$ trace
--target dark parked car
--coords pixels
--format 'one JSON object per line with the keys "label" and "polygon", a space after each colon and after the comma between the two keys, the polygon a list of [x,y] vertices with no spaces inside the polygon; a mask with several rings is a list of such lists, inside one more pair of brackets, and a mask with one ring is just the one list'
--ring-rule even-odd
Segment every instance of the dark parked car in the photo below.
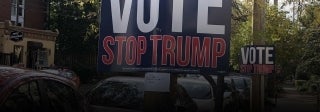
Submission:
{"label": "dark parked car", "polygon": [[[224,77],[224,85],[223,102],[223,110],[226,112],[234,112],[238,111],[239,105],[239,91],[236,90],[236,86],[235,85],[230,78],[226,77]],[[217,85],[217,75],[211,75],[212,78]],[[197,79],[203,80],[207,80],[202,76]]]}
{"label": "dark parked car", "polygon": [[[100,82],[91,90],[87,93],[87,100],[89,104],[89,109],[87,109],[91,112],[140,112],[144,110],[144,104],[143,106],[144,98],[144,77],[131,77],[118,76],[114,77],[108,78]],[[178,86],[177,93],[179,97],[177,102],[180,102],[179,108],[180,106],[184,106],[184,110],[191,112],[195,112],[197,108],[196,104],[195,104],[189,96],[185,97],[183,96],[188,95],[185,89],[181,88],[181,86]],[[169,108],[163,108],[163,110],[171,110],[170,106]]]}
{"label": "dark parked car", "polygon": [[65,78],[50,74],[42,72],[31,70],[10,67],[4,66],[0,66],[0,112],[86,112],[85,100],[76,89],[73,82]]}
{"label": "dark parked car", "polygon": [[250,106],[250,87],[251,79],[249,77],[238,75],[229,75],[231,76],[226,76],[225,79],[232,83],[233,86],[234,84],[234,88],[238,91],[239,95],[239,104],[240,108],[244,109],[248,109]]}
{"label": "dark parked car", "polygon": [[80,85],[80,79],[78,75],[73,71],[69,69],[63,68],[59,68],[57,69],[45,69],[41,70],[41,71],[49,73],[60,76],[64,77],[73,81],[74,82],[76,87],[78,88]]}
{"label": "dark parked car", "polygon": [[213,112],[214,110],[215,103],[214,100],[214,94],[213,89],[209,83],[208,81],[201,80],[193,78],[178,78],[178,83],[183,86],[186,90],[187,92],[197,105],[198,109],[198,111],[196,112]]}

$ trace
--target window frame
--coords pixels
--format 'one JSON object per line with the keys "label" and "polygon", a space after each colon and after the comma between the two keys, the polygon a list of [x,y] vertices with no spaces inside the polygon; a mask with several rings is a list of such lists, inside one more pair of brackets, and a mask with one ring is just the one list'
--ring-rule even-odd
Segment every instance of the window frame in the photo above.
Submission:
{"label": "window frame", "polygon": [[[15,23],[14,24],[14,25],[19,26],[25,27],[24,26],[25,10],[25,0],[21,0],[21,1],[23,3],[18,4],[18,1],[20,1],[20,0],[11,0],[11,22]],[[21,14],[21,15],[18,14],[22,13]],[[18,19],[18,23],[17,21]],[[20,10],[22,11],[19,11]]]}

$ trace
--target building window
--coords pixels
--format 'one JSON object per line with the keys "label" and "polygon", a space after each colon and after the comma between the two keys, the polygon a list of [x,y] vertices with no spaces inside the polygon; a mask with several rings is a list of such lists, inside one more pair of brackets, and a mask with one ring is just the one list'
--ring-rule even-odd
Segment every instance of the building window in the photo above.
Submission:
{"label": "building window", "polygon": [[14,55],[13,60],[14,58],[13,62],[14,60],[13,64],[16,64],[23,63],[23,46],[14,45]]}
{"label": "building window", "polygon": [[24,26],[24,14],[25,0],[11,0],[11,20],[14,25],[19,26]]}
{"label": "building window", "polygon": [[17,0],[12,0],[11,3],[11,16],[16,16],[17,14]]}
{"label": "building window", "polygon": [[37,61],[38,67],[48,67],[48,50],[44,49],[39,49],[38,52],[38,57]]}

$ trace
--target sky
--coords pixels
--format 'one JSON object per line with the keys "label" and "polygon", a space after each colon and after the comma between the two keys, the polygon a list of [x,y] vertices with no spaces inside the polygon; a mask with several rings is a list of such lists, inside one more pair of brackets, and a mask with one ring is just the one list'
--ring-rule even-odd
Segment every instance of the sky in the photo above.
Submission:
{"label": "sky", "polygon": [[[290,12],[287,14],[287,18],[291,18],[289,19],[293,20],[293,13],[292,8],[293,10],[293,4],[287,5],[282,8],[281,7],[285,1],[288,1],[286,0],[278,0],[279,4],[278,2],[279,5],[278,6],[279,9],[285,11]],[[273,0],[269,0],[269,4],[275,4],[273,2],[275,1]],[[239,0],[242,1],[246,1],[244,0]]]}
{"label": "sky", "polygon": [[[286,11],[290,12],[287,14],[287,18],[290,18],[292,21],[293,17],[293,10],[292,12],[293,8],[293,4],[289,4],[289,5],[284,6],[286,7],[282,7],[284,8],[280,10]],[[279,10],[281,6],[281,5],[287,0],[279,0]]]}

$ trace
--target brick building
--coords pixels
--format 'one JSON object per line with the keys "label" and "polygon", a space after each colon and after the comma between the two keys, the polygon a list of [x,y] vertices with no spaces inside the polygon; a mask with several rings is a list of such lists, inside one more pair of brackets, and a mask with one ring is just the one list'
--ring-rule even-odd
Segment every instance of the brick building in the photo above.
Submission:
{"label": "brick building", "polygon": [[49,13],[48,9],[49,0],[0,0],[0,56],[0,64],[11,65],[18,64],[22,64],[28,68],[36,68],[47,67],[54,64],[55,42],[56,38],[59,34],[56,32],[48,31],[48,17]]}

